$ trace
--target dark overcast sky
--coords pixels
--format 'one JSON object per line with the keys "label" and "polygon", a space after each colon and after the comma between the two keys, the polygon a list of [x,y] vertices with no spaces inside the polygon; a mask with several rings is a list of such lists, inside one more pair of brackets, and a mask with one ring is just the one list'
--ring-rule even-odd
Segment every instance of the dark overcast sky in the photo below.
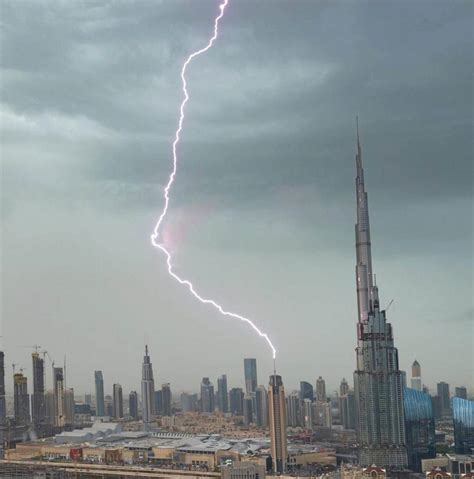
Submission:
{"label": "dark overcast sky", "polygon": [[[188,77],[191,98],[179,153],[180,165],[164,233],[178,272],[196,282],[203,295],[218,299],[229,309],[251,317],[269,334],[278,349],[278,367],[290,392],[301,381],[324,376],[331,391],[344,376],[351,381],[355,365],[356,319],[354,232],[355,116],[359,115],[372,227],[374,264],[383,305],[395,300],[389,311],[402,368],[407,369],[415,358],[421,363],[424,380],[430,386],[441,380],[469,386],[473,383],[473,284],[472,1],[360,1],[230,0],[215,47],[191,65]],[[138,389],[144,340],[149,342],[157,384],[170,381],[174,390],[197,390],[201,377],[228,373],[230,385],[243,384],[243,356],[259,358],[259,382],[266,384],[272,360],[266,344],[241,323],[219,317],[214,311],[197,303],[165,273],[163,258],[150,246],[149,236],[162,206],[161,190],[171,167],[170,149],[181,97],[179,71],[188,53],[206,44],[219,3],[210,0],[38,2],[3,0],[1,7],[2,299],[3,344],[9,365],[17,361],[31,374],[28,345],[42,344],[59,363],[67,353],[69,385],[81,393],[93,390],[93,369],[103,369],[107,393],[117,381],[127,390]]]}

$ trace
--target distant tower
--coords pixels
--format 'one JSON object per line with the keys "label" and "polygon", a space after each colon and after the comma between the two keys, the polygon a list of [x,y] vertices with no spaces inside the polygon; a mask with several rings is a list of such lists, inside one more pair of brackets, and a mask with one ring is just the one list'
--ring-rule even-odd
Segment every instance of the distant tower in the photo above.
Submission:
{"label": "distant tower", "polygon": [[42,359],[37,351],[32,353],[33,388],[33,393],[31,397],[31,403],[32,421],[36,432],[40,434],[45,422],[45,404],[44,369],[44,359]]}
{"label": "distant tower", "polygon": [[215,403],[214,386],[210,381],[208,377],[203,377],[201,384],[201,411],[203,412],[210,413],[214,412],[215,408]]}
{"label": "distant tower", "polygon": [[74,424],[75,405],[74,394],[74,388],[69,388],[64,390],[64,410],[65,426],[73,426]]}
{"label": "distant tower", "polygon": [[5,380],[4,357],[4,352],[0,350],[0,428],[5,424],[6,418],[6,411],[5,390]]}
{"label": "distant tower", "polygon": [[146,344],[145,349],[145,354],[142,366],[142,380],[141,384],[142,400],[142,413],[143,421],[146,426],[152,421],[155,411],[154,405],[155,393],[153,373],[152,365],[148,351],[148,347]]}
{"label": "distant tower", "polygon": [[314,424],[313,415],[313,404],[311,400],[309,399],[304,399],[302,403],[303,417],[303,424],[306,430],[313,430],[313,422]]}
{"label": "distant tower", "polygon": [[254,422],[253,413],[253,398],[250,396],[245,395],[247,396],[244,396],[243,405],[243,418],[244,425],[248,426],[252,423]]}
{"label": "distant tower", "polygon": [[123,393],[122,386],[119,384],[113,384],[113,415],[115,419],[123,418],[124,417],[123,410]]}
{"label": "distant tower", "polygon": [[412,365],[412,373],[411,384],[411,388],[418,391],[422,391],[422,390],[421,367],[417,360],[415,360]]}
{"label": "distant tower", "polygon": [[450,395],[450,389],[448,384],[444,382],[437,383],[437,392],[440,399],[441,409],[441,414],[444,416],[448,416],[451,414]]}
{"label": "distant tower", "polygon": [[229,393],[229,403],[230,411],[233,416],[241,416],[243,413],[243,400],[244,394],[242,388],[232,388]]}
{"label": "distant tower", "polygon": [[274,374],[270,378],[268,393],[269,399],[269,420],[271,443],[271,453],[273,472],[282,474],[286,472],[287,456],[288,458],[287,448],[286,425],[287,421],[286,416],[286,411],[285,392],[281,376]]}
{"label": "distant tower", "polygon": [[349,386],[345,378],[343,378],[340,384],[339,393],[340,396],[342,396],[346,395],[349,391]]}
{"label": "distant tower", "polygon": [[286,425],[292,427],[297,427],[302,425],[301,416],[302,418],[301,408],[302,402],[298,393],[295,391],[288,395],[286,399],[286,415],[287,421]]}
{"label": "distant tower", "polygon": [[255,358],[244,358],[244,370],[246,395],[250,395],[255,392],[257,385],[257,366]]}
{"label": "distant tower", "polygon": [[313,400],[314,396],[314,391],[313,387],[310,383],[305,381],[301,381],[300,384],[300,398],[303,402],[304,399],[308,399]]}
{"label": "distant tower", "polygon": [[256,388],[255,395],[255,421],[258,427],[262,427],[264,428],[268,427],[268,396],[266,388],[264,386],[260,386]]}
{"label": "distant tower", "polygon": [[455,387],[455,397],[463,399],[467,399],[467,390],[465,386]]}
{"label": "distant tower", "polygon": [[227,376],[224,374],[217,379],[217,401],[218,409],[224,413],[228,413],[229,408],[228,405],[228,395]]}
{"label": "distant tower", "polygon": [[166,384],[162,384],[161,393],[162,391],[162,415],[165,416],[171,416],[172,414],[172,405],[171,407],[172,395],[170,385],[170,383],[164,383]]}
{"label": "distant tower", "polygon": [[138,396],[136,391],[131,391],[129,395],[129,416],[136,420],[138,420],[139,416],[138,415]]}
{"label": "distant tower", "polygon": [[387,468],[406,468],[407,458],[403,404],[403,379],[398,362],[398,352],[394,345],[392,325],[387,322],[385,311],[380,309],[378,291],[372,269],[370,229],[368,206],[368,196],[365,190],[364,174],[358,128],[357,127],[356,182],[357,222],[355,226],[356,254],[356,282],[358,311],[356,361],[356,370],[354,374],[354,382],[358,421],[359,463],[363,466],[375,465]]}
{"label": "distant tower", "polygon": [[102,371],[95,371],[95,378],[96,412],[96,417],[105,417],[105,407],[104,388],[104,384]]}
{"label": "distant tower", "polygon": [[325,381],[320,375],[316,382],[316,401],[320,401],[324,402],[327,400],[326,391]]}
{"label": "distant tower", "polygon": [[356,420],[356,405],[354,391],[349,389],[346,394],[340,396],[339,399],[341,421],[344,429],[355,430],[357,425]]}
{"label": "distant tower", "polygon": [[55,413],[54,426],[63,428],[65,424],[65,411],[64,388],[64,376],[62,367],[53,367],[53,381],[54,403],[54,409]]}
{"label": "distant tower", "polygon": [[16,425],[26,425],[30,422],[29,405],[29,397],[27,387],[27,378],[21,373],[17,373],[13,375],[14,385],[14,413],[15,421]]}

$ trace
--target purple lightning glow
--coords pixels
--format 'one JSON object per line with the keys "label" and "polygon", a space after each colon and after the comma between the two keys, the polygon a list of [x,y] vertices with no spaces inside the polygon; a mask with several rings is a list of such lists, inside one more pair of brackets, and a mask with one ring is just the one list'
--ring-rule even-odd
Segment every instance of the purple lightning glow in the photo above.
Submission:
{"label": "purple lightning glow", "polygon": [[263,337],[270,347],[272,351],[272,356],[274,360],[276,356],[276,350],[267,334],[262,332],[250,319],[235,313],[224,310],[223,307],[213,300],[204,298],[196,292],[192,283],[188,280],[180,278],[173,270],[171,254],[162,244],[158,243],[160,228],[168,210],[169,202],[169,192],[174,181],[177,170],[177,146],[180,140],[180,134],[183,128],[184,116],[184,108],[189,99],[185,74],[188,66],[194,58],[209,50],[212,46],[218,35],[218,28],[219,22],[224,15],[225,9],[228,4],[229,0],[223,0],[219,7],[220,12],[214,21],[214,31],[212,36],[205,47],[190,54],[184,63],[181,71],[182,89],[184,98],[180,106],[180,115],[174,141],[172,147],[173,167],[167,183],[164,189],[164,206],[162,211],[151,236],[152,245],[160,250],[165,254],[168,272],[172,277],[182,285],[187,286],[188,290],[192,293],[194,297],[204,304],[210,304],[223,315],[244,321],[257,332],[259,336]]}

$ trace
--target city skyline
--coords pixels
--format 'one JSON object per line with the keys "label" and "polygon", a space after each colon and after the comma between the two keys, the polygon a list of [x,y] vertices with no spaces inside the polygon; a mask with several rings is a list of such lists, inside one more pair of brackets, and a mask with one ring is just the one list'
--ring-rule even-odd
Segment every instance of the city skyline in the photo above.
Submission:
{"label": "city skyline", "polygon": [[[304,25],[291,46],[277,54],[266,49],[273,44],[271,27],[264,28],[263,9],[243,3],[229,9],[230,22],[217,49],[190,73],[205,80],[225,71],[231,85],[236,66],[249,65],[255,81],[241,83],[248,98],[256,98],[265,84],[270,101],[254,108],[260,123],[240,128],[239,96],[204,80],[197,90],[183,149],[183,172],[172,207],[167,239],[176,250],[178,265],[224,302],[256,319],[271,335],[277,348],[277,366],[288,391],[322,376],[331,392],[352,373],[355,324],[353,282],[352,206],[353,126],[355,114],[360,114],[371,202],[375,203],[373,237],[377,245],[377,270],[384,283],[383,308],[394,298],[390,311],[402,368],[408,373],[415,358],[423,365],[423,380],[432,388],[440,381],[469,387],[472,374],[469,335],[463,334],[472,319],[472,303],[452,299],[468,297],[473,284],[465,258],[469,250],[469,186],[468,139],[469,107],[459,107],[457,94],[466,88],[466,70],[455,62],[456,79],[436,74],[422,99],[406,102],[417,89],[419,76],[431,70],[422,62],[413,71],[412,56],[398,48],[398,36],[388,22],[383,48],[406,75],[394,94],[390,95],[389,67],[376,48],[367,60],[359,54],[378,31],[379,14],[336,5],[317,10],[294,9],[291,19]],[[268,377],[273,367],[263,344],[238,324],[223,320],[170,283],[161,263],[147,243],[147,233],[160,204],[159,187],[164,181],[177,94],[178,65],[191,45],[168,38],[166,29],[147,38],[154,46],[163,42],[169,50],[155,53],[156,71],[138,54],[136,67],[146,88],[153,89],[163,114],[146,105],[123,68],[130,59],[120,48],[125,37],[111,24],[112,39],[107,44],[95,28],[101,12],[88,11],[79,27],[93,30],[88,42],[68,36],[59,20],[48,28],[65,36],[63,55],[72,55],[79,71],[63,71],[51,45],[43,44],[48,72],[72,87],[64,98],[60,88],[53,97],[19,60],[6,55],[6,86],[6,118],[3,221],[5,261],[1,316],[7,392],[12,393],[11,362],[21,363],[30,382],[32,377],[28,344],[42,343],[59,362],[67,353],[69,385],[82,392],[93,392],[93,370],[103,370],[106,393],[118,382],[125,391],[140,390],[137,371],[144,331],[153,356],[156,384],[170,382],[174,390],[198,390],[200,377],[209,377],[215,386],[218,375],[227,374],[230,386],[244,385],[240,364],[243,357],[257,357],[260,377]],[[409,33],[413,56],[428,52],[447,68],[451,63],[438,52],[440,40],[438,20],[445,8],[440,5],[425,14],[425,37],[418,36],[409,20],[401,18],[398,28]],[[116,68],[115,89],[126,81],[132,104],[113,103],[113,114],[73,82],[80,74],[96,84]],[[355,64],[346,56],[344,46],[326,30],[338,18],[354,41]],[[466,26],[460,4],[441,26],[451,31],[457,47],[466,48],[456,33]],[[195,20],[182,17],[195,38],[207,33],[209,13],[205,7]],[[26,133],[43,164],[38,176],[22,143]],[[273,84],[270,80],[282,62],[291,60],[292,74]],[[96,72],[97,61],[109,52],[124,56]],[[453,334],[458,339],[446,343],[442,360],[430,346]],[[6,22],[14,26],[22,5],[5,7]],[[274,25],[285,33],[291,26],[278,12],[270,12]],[[120,26],[128,15],[144,15],[108,7]],[[310,112],[291,93],[297,82],[301,98],[310,98]],[[299,118],[301,130],[281,129],[289,119]],[[331,93],[330,84],[346,92],[341,105]],[[222,359],[218,366],[201,352],[210,348]],[[52,10],[53,19],[64,11],[74,14],[74,6],[65,5]],[[175,21],[183,11],[168,5],[165,14]],[[305,29],[304,17],[316,19],[315,33]],[[350,87],[338,83],[347,72],[352,72]],[[183,344],[187,354],[179,356],[172,344]],[[454,169],[445,163],[448,155],[458,160]],[[40,20],[31,31],[42,39]],[[252,52],[246,35],[259,46]],[[424,115],[428,104],[438,115]],[[282,148],[275,131],[291,148]],[[283,120],[278,114],[289,100]],[[12,37],[12,48],[23,39]],[[130,39],[139,35],[131,26]],[[31,230],[37,235],[32,249]],[[257,139],[253,127],[262,127]],[[332,102],[321,101],[327,92]],[[84,165],[84,156],[95,160]],[[154,77],[163,82],[157,89]]]}

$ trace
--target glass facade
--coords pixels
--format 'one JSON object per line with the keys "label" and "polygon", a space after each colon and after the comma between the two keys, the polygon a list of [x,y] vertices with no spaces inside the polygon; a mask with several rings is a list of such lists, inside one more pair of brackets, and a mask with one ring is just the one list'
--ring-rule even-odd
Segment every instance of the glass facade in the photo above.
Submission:
{"label": "glass facade", "polygon": [[452,402],[454,425],[455,451],[456,454],[471,454],[474,447],[474,401],[464,399],[455,397]]}
{"label": "glass facade", "polygon": [[404,388],[404,410],[407,448],[409,468],[417,472],[421,472],[421,460],[436,457],[436,449],[435,426],[433,407],[431,397],[427,394],[421,391],[410,388]]}

